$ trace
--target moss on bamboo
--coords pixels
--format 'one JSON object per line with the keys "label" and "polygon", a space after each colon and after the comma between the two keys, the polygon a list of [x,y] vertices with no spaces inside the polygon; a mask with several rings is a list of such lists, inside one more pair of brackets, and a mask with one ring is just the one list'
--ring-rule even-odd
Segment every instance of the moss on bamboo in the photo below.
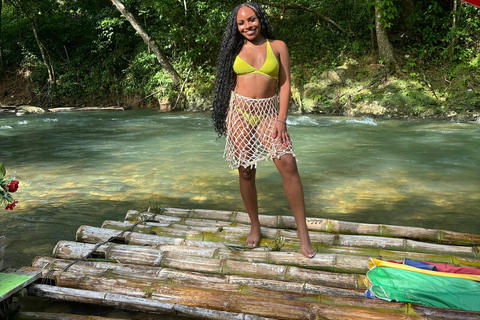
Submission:
{"label": "moss on bamboo", "polygon": [[[370,248],[387,249],[393,249],[390,251],[403,251],[405,256],[414,253],[424,253],[442,255],[453,255],[474,258],[478,257],[478,251],[476,247],[444,245],[421,242],[411,240],[380,237],[349,235],[327,235],[316,232],[311,232],[310,236],[313,245],[316,250],[320,252],[334,252],[337,247],[324,245],[324,243],[335,245],[343,245],[338,247],[337,252],[350,254],[355,251],[359,252],[358,255],[365,255],[376,257],[380,255],[379,251],[371,250],[367,250]],[[214,228],[218,232],[202,232],[203,228],[198,231],[188,229],[159,227],[151,229],[142,227],[135,231],[142,233],[150,234],[154,233],[160,236],[173,237],[198,241],[221,242],[240,244],[246,243],[246,236],[250,230],[237,227]],[[261,246],[272,247],[275,243],[275,239],[280,236],[286,239],[284,250],[294,251],[299,249],[300,244],[295,233],[290,231],[267,228],[262,228]],[[112,227],[116,228],[119,224],[110,223],[104,223],[104,227]]]}
{"label": "moss on bamboo", "polygon": [[[376,236],[401,237],[412,239],[428,241],[439,243],[461,245],[478,245],[480,242],[480,235],[470,234],[440,230],[388,225],[380,225],[357,223],[326,219],[316,218],[307,218],[307,224],[310,230],[325,232],[347,234],[360,234]],[[188,210],[171,208],[167,208],[163,214],[184,217],[186,216],[203,219],[210,219],[242,223],[249,223],[248,214],[241,212],[236,213],[229,211],[203,210]],[[293,217],[285,216],[273,216],[259,215],[262,226],[277,228],[286,226],[289,228],[295,228]],[[138,217],[138,212],[133,213],[129,211],[126,216],[126,220],[130,220],[134,217]]]}

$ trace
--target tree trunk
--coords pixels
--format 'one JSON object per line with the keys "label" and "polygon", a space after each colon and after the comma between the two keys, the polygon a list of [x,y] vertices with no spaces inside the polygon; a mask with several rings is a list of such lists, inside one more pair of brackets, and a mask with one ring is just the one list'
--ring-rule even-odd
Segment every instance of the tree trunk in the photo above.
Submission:
{"label": "tree trunk", "polygon": [[15,2],[11,0],[9,2],[15,7],[26,17],[30,24],[36,41],[40,51],[42,58],[44,64],[46,68],[48,73],[47,94],[47,101],[51,102],[52,97],[52,93],[55,88],[56,80],[54,71],[49,54],[39,37],[36,24],[34,20],[21,5],[20,1]]}
{"label": "tree trunk", "polygon": [[146,31],[135,18],[131,13],[123,4],[120,0],[111,0],[116,7],[125,17],[129,21],[132,26],[139,34],[147,45],[154,53],[158,61],[162,67],[166,70],[174,84],[178,85],[182,80],[179,75],[173,67],[165,57],[162,51],[154,40],[150,37]]}
{"label": "tree trunk", "polygon": [[[453,14],[452,29],[453,31],[456,27],[457,23],[457,16],[458,0],[454,0],[453,5]],[[451,61],[453,57],[454,53],[454,49],[457,41],[457,37],[455,36],[453,36],[452,40],[448,47],[449,53],[449,60]]]}
{"label": "tree trunk", "polygon": [[56,81],[55,76],[54,70],[49,56],[47,51],[41,41],[38,35],[37,28],[35,22],[31,19],[29,19],[35,39],[40,50],[42,57],[44,63],[47,69],[49,78],[48,79],[48,93],[46,97],[51,98],[52,91],[54,90]]}
{"label": "tree trunk", "polygon": [[384,62],[384,64],[388,73],[394,73],[398,67],[398,63],[397,62],[393,51],[393,47],[388,38],[387,30],[385,26],[382,22],[382,13],[380,7],[380,0],[376,0],[375,11],[375,22],[377,42],[379,52],[379,56]]}

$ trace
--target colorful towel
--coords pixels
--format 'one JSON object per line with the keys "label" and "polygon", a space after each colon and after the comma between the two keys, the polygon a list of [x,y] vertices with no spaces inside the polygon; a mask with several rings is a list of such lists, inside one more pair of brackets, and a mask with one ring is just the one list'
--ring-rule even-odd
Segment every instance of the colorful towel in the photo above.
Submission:
{"label": "colorful towel", "polygon": [[463,274],[453,273],[441,272],[426,270],[421,269],[401,264],[394,263],[381,260],[372,258],[369,263],[369,269],[375,266],[395,268],[400,269],[413,271],[425,274],[430,275],[445,277],[459,278],[471,280],[476,281],[480,281],[480,275]]}
{"label": "colorful towel", "polygon": [[410,259],[406,258],[404,258],[403,264],[422,269],[434,271],[440,271],[436,268],[437,267],[426,262],[423,262]]}
{"label": "colorful towel", "polygon": [[480,275],[480,269],[478,268],[464,266],[460,267],[453,266],[448,264],[431,262],[425,262],[431,265],[436,267],[438,271],[443,272],[454,273],[463,274]]}
{"label": "colorful towel", "polygon": [[367,273],[367,284],[371,292],[377,298],[391,301],[408,302],[421,304],[429,306],[449,308],[473,311],[480,311],[480,282],[465,278],[462,276],[473,277],[479,276],[452,274],[439,276],[434,274],[444,274],[446,273],[425,270],[375,259],[371,259],[369,266],[371,268]]}

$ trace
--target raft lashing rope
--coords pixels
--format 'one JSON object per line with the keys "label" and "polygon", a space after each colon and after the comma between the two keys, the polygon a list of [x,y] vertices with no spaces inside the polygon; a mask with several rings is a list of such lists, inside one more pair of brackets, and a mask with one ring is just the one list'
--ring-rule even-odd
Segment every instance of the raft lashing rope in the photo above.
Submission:
{"label": "raft lashing rope", "polygon": [[[125,232],[132,232],[137,225],[145,223],[145,220],[142,216],[142,219],[134,224],[130,227],[122,231],[118,234],[114,236],[103,242],[96,244],[92,250],[82,257],[72,262],[65,267],[62,271],[63,272],[67,271],[70,267],[79,262],[92,258],[97,249],[108,242],[112,242],[121,238]],[[41,284],[50,285],[56,285],[54,278],[53,280],[53,275],[56,270],[50,269],[41,279]],[[153,219],[156,215],[161,214],[166,210],[166,207],[162,207],[159,212],[155,212],[153,216],[148,218]],[[150,207],[148,211],[150,213]]]}

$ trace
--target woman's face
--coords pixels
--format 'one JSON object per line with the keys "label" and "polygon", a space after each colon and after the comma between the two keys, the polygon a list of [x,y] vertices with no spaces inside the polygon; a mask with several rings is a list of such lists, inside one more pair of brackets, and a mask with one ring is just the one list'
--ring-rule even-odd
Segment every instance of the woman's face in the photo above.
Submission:
{"label": "woman's face", "polygon": [[257,36],[261,34],[261,25],[259,20],[257,16],[253,10],[249,6],[245,6],[240,8],[237,14],[237,26],[239,31],[247,40],[252,41],[257,38]]}

